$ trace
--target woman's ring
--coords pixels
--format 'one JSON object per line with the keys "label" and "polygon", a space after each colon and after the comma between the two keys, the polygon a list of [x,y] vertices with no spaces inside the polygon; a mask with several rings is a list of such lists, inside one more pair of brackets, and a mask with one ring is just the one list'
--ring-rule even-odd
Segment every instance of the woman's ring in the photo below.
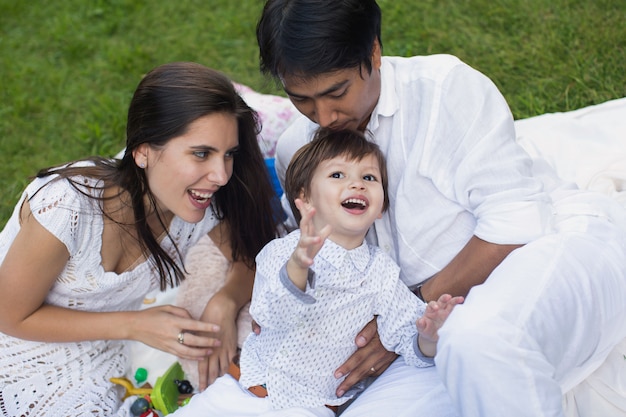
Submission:
{"label": "woman's ring", "polygon": [[180,344],[184,344],[184,332],[181,331],[178,335],[177,339]]}
{"label": "woman's ring", "polygon": [[376,372],[376,369],[373,367],[371,367],[370,370],[373,374],[374,373]]}

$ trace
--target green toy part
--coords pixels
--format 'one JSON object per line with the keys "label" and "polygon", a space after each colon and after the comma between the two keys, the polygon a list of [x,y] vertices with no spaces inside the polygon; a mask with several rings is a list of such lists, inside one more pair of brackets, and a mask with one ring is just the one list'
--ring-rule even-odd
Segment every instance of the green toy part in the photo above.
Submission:
{"label": "green toy part", "polygon": [[178,402],[179,394],[178,387],[174,380],[184,380],[184,373],[181,366],[178,362],[175,362],[163,375],[157,378],[155,385],[150,396],[154,408],[162,412],[164,416],[173,412],[179,408]]}

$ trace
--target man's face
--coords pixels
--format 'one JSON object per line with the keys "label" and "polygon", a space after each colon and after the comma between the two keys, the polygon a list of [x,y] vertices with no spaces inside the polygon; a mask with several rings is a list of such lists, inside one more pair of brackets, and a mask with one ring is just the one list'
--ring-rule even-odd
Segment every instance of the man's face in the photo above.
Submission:
{"label": "man's face", "polygon": [[372,70],[369,75],[364,66],[339,70],[312,77],[305,77],[294,75],[288,75],[281,78],[284,89],[290,99],[297,109],[312,121],[323,127],[334,129],[352,128],[363,131],[368,123],[371,114],[377,104],[380,93],[380,65],[381,61],[380,50],[376,41],[372,58]]}

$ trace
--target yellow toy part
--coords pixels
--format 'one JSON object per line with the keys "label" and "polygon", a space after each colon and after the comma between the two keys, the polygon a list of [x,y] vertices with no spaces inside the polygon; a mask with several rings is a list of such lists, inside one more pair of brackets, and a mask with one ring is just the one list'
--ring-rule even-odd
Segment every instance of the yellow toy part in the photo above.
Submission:
{"label": "yellow toy part", "polygon": [[124,400],[129,397],[134,395],[141,396],[149,394],[154,390],[151,388],[139,388],[135,387],[129,379],[125,377],[120,377],[118,378],[110,378],[110,382],[123,386],[126,390],[122,400]]}

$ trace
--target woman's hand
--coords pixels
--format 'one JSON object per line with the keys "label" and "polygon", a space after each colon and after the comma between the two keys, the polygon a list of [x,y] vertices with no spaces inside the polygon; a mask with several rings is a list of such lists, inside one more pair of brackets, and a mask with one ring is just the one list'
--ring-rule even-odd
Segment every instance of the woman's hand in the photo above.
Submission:
{"label": "woman's hand", "polygon": [[[172,354],[185,359],[196,360],[203,360],[222,344],[218,338],[220,326],[214,324],[193,319],[186,309],[170,305],[164,305],[133,312],[132,311],[129,330],[128,339],[136,340],[155,348]],[[178,338],[182,334],[183,344]]]}
{"label": "woman's hand", "polygon": [[226,280],[223,286],[208,302],[200,318],[201,320],[219,324],[220,328],[218,336],[222,343],[219,348],[215,348],[210,356],[199,363],[198,371],[199,389],[203,390],[219,376],[223,375],[228,369],[230,362],[237,353],[238,333],[236,323],[237,316],[242,307],[250,301],[251,297],[254,279],[254,269],[241,260],[233,262],[227,223],[222,222],[209,232],[209,236],[225,258],[231,263],[226,275]]}
{"label": "woman's hand", "polygon": [[340,378],[347,373],[347,376],[338,387],[335,394],[340,397],[355,384],[369,376],[378,376],[397,358],[396,354],[385,349],[380,341],[377,331],[377,326],[376,319],[373,319],[357,336],[355,341],[358,347],[357,351],[342,365],[335,372],[335,377]]}
{"label": "woman's hand", "polygon": [[214,382],[216,378],[226,373],[230,363],[237,353],[238,334],[236,321],[239,310],[235,307],[233,302],[218,291],[209,301],[206,306],[200,319],[203,321],[219,324],[220,328],[217,336],[221,342],[220,346],[213,348],[213,352],[198,363],[199,389],[201,391]]}

